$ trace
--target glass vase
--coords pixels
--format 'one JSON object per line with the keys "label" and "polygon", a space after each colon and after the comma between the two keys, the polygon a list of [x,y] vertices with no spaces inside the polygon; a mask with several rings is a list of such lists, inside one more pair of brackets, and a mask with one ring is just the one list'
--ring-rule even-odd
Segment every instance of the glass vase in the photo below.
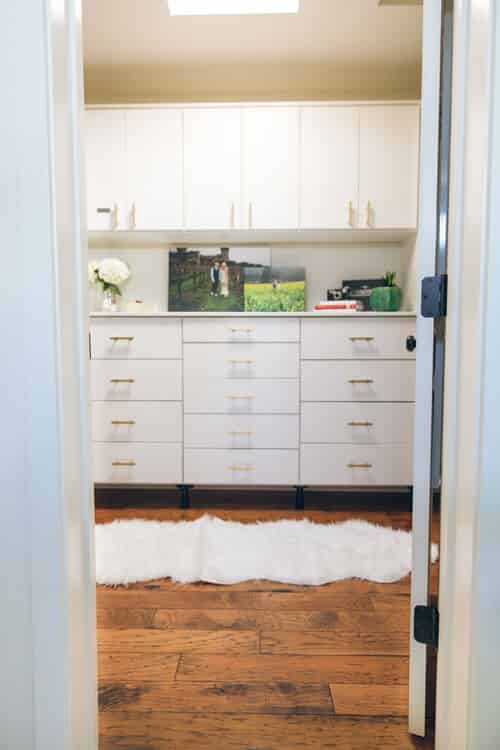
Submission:
{"label": "glass vase", "polygon": [[101,308],[103,312],[111,313],[113,312],[117,312],[118,308],[118,296],[115,290],[109,288],[104,290],[103,291],[102,304]]}

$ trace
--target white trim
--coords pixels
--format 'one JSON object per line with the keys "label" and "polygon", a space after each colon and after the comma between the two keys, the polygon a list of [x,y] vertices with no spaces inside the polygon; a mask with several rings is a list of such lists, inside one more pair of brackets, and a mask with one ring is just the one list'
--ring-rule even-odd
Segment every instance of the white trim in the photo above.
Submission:
{"label": "white trim", "polygon": [[89,110],[116,109],[172,109],[239,108],[243,109],[261,107],[267,108],[274,107],[322,107],[337,106],[341,107],[401,106],[412,106],[421,104],[419,99],[390,100],[384,100],[312,100],[266,101],[204,102],[169,102],[139,103],[87,104],[84,108]]}

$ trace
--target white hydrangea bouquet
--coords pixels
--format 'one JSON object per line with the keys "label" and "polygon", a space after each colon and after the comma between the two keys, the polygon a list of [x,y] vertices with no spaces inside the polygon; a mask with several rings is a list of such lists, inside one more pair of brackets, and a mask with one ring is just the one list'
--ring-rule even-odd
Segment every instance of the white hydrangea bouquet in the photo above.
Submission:
{"label": "white hydrangea bouquet", "polygon": [[117,296],[121,296],[122,293],[121,288],[131,276],[130,268],[125,262],[118,258],[105,258],[98,262],[92,261],[88,263],[88,277],[90,286],[95,287],[101,287],[103,292],[103,311],[115,312],[117,308]]}

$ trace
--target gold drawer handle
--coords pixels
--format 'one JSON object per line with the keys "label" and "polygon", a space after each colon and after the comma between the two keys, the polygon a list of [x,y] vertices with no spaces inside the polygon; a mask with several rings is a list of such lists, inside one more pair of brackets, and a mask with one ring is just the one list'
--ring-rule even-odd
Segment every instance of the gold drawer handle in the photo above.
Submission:
{"label": "gold drawer handle", "polygon": [[357,427],[369,427],[373,426],[373,422],[365,421],[350,421],[352,422],[348,422],[348,426]]}
{"label": "gold drawer handle", "polygon": [[121,341],[125,341],[130,342],[134,340],[134,336],[110,336],[110,340],[114,342]]}
{"label": "gold drawer handle", "polygon": [[373,379],[350,379],[348,382],[352,384],[371,384],[374,382]]}
{"label": "gold drawer handle", "polygon": [[112,420],[111,423],[113,425],[135,425],[137,421],[133,420]]}
{"label": "gold drawer handle", "polygon": [[375,337],[371,336],[353,336],[348,339],[352,342],[362,341],[366,342],[370,342],[375,340]]}
{"label": "gold drawer handle", "polygon": [[251,436],[255,434],[254,431],[230,431],[226,434],[236,436]]}
{"label": "gold drawer handle", "polygon": [[114,378],[109,381],[113,384],[115,384],[124,383],[131,384],[135,382],[135,379],[131,378]]}
{"label": "gold drawer handle", "polygon": [[232,333],[236,333],[240,332],[249,333],[254,332],[255,328],[253,327],[229,327],[229,329]]}
{"label": "gold drawer handle", "polygon": [[353,204],[352,200],[349,200],[348,205],[348,225],[351,227],[355,226],[354,225],[354,211]]}
{"label": "gold drawer handle", "polygon": [[136,462],[133,460],[126,460],[120,461],[122,460],[112,461],[112,466],[117,467],[132,467],[136,466]]}
{"label": "gold drawer handle", "polygon": [[251,465],[230,465],[229,467],[228,465],[228,470],[235,471],[251,471],[255,469],[255,467]]}
{"label": "gold drawer handle", "polygon": [[227,395],[226,398],[232,400],[250,400],[254,398],[254,394],[242,394],[240,395]]}
{"label": "gold drawer handle", "polygon": [[244,364],[248,365],[252,364],[256,361],[252,359],[229,359],[227,360],[229,364]]}
{"label": "gold drawer handle", "polygon": [[368,463],[350,463],[346,465],[349,468],[358,468],[367,469],[372,468],[372,464]]}

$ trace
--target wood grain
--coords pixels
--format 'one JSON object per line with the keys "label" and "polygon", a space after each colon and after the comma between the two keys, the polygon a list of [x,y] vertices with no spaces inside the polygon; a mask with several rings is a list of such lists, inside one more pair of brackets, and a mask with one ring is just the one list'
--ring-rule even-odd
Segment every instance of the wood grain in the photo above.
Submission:
{"label": "wood grain", "polygon": [[261,654],[281,654],[286,655],[295,654],[318,655],[353,654],[390,655],[407,655],[408,649],[409,629],[379,630],[367,628],[362,630],[342,630],[338,629],[326,630],[271,631],[265,630],[261,632]]}
{"label": "wood grain", "polygon": [[343,715],[368,716],[408,716],[408,687],[401,685],[354,685],[337,683],[330,686],[336,714]]}
{"label": "wood grain", "polygon": [[158,652],[162,654],[181,653],[222,654],[253,654],[258,652],[258,636],[255,631],[235,630],[204,631],[200,630],[191,631],[187,630],[151,630],[131,629],[107,630],[98,633],[98,640],[101,653],[119,653],[123,651],[130,653]]}
{"label": "wood grain", "polygon": [[165,655],[161,653],[149,650],[144,653],[129,653],[125,651],[114,653],[106,653],[98,646],[98,669],[99,681],[119,681],[136,680],[139,674],[142,681],[155,680],[173,680],[179,663],[179,655]]}

